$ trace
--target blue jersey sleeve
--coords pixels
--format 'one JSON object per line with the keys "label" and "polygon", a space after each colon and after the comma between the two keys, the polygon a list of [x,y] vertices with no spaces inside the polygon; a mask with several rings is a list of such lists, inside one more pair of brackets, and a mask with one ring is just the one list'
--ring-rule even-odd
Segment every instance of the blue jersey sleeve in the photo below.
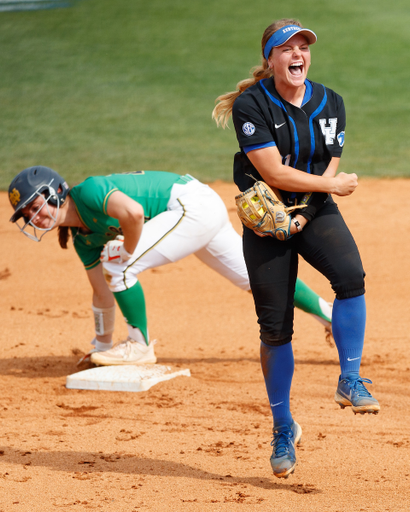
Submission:
{"label": "blue jersey sleeve", "polygon": [[253,150],[266,148],[267,147],[272,147],[276,146],[276,143],[272,141],[271,142],[265,143],[257,144],[250,146],[245,146],[242,148],[243,150],[246,154],[251,151]]}
{"label": "blue jersey sleeve", "polygon": [[232,111],[232,117],[238,142],[241,148],[263,144],[271,143],[275,144],[273,136],[257,100],[254,98],[253,91],[247,90],[235,99]]}

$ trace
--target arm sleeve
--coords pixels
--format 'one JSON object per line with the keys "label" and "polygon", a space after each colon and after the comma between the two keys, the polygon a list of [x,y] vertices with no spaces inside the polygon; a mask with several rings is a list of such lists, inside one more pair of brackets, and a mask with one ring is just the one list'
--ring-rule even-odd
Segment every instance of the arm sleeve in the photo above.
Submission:
{"label": "arm sleeve", "polygon": [[333,143],[329,148],[332,157],[341,157],[343,149],[345,137],[346,119],[346,115],[344,103],[342,97],[336,94],[335,93],[336,99],[335,97],[336,104],[337,120],[336,135],[334,139]]}
{"label": "arm sleeve", "polygon": [[245,153],[246,154],[251,151],[253,150],[276,146],[275,142],[272,141],[272,142],[257,144],[249,146],[245,146],[242,148]]}
{"label": "arm sleeve", "polygon": [[102,176],[88,178],[85,182],[81,190],[81,201],[89,208],[95,211],[101,212],[107,215],[107,205],[110,195],[119,189],[106,177]]}
{"label": "arm sleeve", "polygon": [[234,102],[232,113],[232,117],[238,142],[240,147],[244,147],[270,143],[275,143],[272,133],[260,108],[252,93],[245,91]]}
{"label": "arm sleeve", "polygon": [[296,212],[305,218],[310,221],[314,218],[316,214],[321,208],[325,203],[328,197],[328,194],[324,193],[317,192],[312,194],[308,202],[308,206]]}

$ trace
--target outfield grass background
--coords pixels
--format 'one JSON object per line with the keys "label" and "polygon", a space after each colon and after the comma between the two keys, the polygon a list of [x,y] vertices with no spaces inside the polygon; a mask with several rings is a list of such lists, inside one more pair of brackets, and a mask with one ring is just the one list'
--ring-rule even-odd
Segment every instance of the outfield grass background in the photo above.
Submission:
{"label": "outfield grass background", "polygon": [[409,176],[410,134],[408,89],[410,70],[408,63],[410,12],[407,0],[397,0],[388,4],[383,0],[347,0],[343,2],[286,0],[173,0],[78,0],[71,8],[0,13],[0,94],[1,110],[0,133],[0,189],[6,189],[14,175],[27,166],[38,164],[53,167],[73,185],[89,175],[145,169],[154,169],[193,174],[204,181],[231,180],[233,155],[237,148],[234,130],[219,130],[211,118],[215,97],[234,88],[237,82],[248,76],[250,68],[260,62],[260,38],[269,22],[282,17],[296,17],[318,34],[318,43],[311,47],[313,63],[308,77],[334,89],[344,97],[348,116],[345,149],[340,170],[371,176]]}

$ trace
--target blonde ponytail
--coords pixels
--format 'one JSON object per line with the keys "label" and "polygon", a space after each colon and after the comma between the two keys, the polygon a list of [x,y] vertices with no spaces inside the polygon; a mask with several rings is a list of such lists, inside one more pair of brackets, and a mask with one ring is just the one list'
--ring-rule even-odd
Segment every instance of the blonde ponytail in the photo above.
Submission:
{"label": "blonde ponytail", "polygon": [[229,117],[231,116],[233,104],[237,97],[248,88],[263,79],[271,77],[271,72],[265,60],[262,66],[255,67],[252,71],[252,78],[244,79],[237,84],[235,91],[224,94],[220,96],[216,99],[216,105],[212,113],[212,117],[216,122],[217,126],[224,128],[228,126]]}
{"label": "blonde ponytail", "polygon": [[215,121],[218,127],[226,128],[230,117],[232,113],[232,109],[234,102],[238,96],[248,88],[262,80],[272,76],[272,72],[269,67],[267,61],[263,55],[265,45],[274,32],[283,27],[289,25],[296,25],[302,27],[301,23],[297,20],[293,19],[281,19],[268,26],[264,32],[261,43],[262,49],[262,64],[251,69],[252,77],[241,81],[236,85],[236,90],[219,96],[215,101],[216,105],[213,110],[212,117]]}

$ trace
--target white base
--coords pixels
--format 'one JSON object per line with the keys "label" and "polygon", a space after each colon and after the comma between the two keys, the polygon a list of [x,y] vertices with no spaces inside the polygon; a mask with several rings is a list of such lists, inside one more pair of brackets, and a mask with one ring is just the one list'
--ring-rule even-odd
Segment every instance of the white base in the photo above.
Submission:
{"label": "white base", "polygon": [[190,369],[185,369],[176,371],[170,367],[156,364],[148,365],[107,366],[98,367],[86,370],[67,376],[66,383],[66,388],[71,389],[98,390],[113,391],[121,391],[138,392],[147,390],[157,383],[168,380],[181,375],[190,376]]}

